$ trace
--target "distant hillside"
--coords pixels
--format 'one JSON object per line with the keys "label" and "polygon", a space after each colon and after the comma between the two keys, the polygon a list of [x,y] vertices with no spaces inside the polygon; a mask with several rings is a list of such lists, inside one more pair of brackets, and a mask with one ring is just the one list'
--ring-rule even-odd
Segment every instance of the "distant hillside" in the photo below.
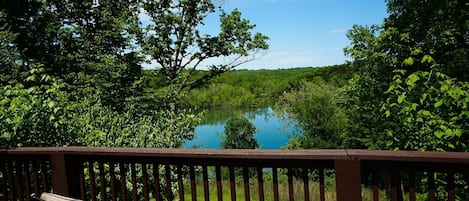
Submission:
{"label": "distant hillside", "polygon": [[[188,102],[195,106],[207,108],[208,107],[258,107],[270,105],[275,102],[282,93],[297,88],[302,81],[314,81],[322,80],[339,87],[343,86],[352,76],[351,68],[346,64],[323,67],[308,67],[272,70],[233,70],[214,78],[207,83],[196,89],[192,90],[189,94]],[[145,70],[147,91],[158,87],[160,79],[150,70]],[[207,72],[201,71],[197,71],[201,75]]]}

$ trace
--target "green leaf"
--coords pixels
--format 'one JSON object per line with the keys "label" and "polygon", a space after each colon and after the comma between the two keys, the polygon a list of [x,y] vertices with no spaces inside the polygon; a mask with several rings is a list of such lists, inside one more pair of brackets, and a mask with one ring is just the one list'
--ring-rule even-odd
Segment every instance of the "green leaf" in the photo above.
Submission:
{"label": "green leaf", "polygon": [[49,101],[48,100],[47,105],[49,108],[52,108],[57,104],[53,101]]}
{"label": "green leaf", "polygon": [[421,49],[417,48],[416,48],[412,50],[411,55],[416,56],[423,53],[423,51]]}
{"label": "green leaf", "polygon": [[404,60],[404,65],[410,66],[414,64],[414,59],[412,57],[408,57],[408,58]]}
{"label": "green leaf", "polygon": [[415,74],[411,74],[407,79],[406,84],[409,86],[414,87],[416,86],[415,82],[416,82],[421,79],[420,78],[419,76]]}
{"label": "green leaf", "polygon": [[420,110],[419,113],[424,116],[430,116],[431,115],[430,111],[426,110]]}
{"label": "green leaf", "polygon": [[424,55],[421,61],[421,63],[429,63],[427,64],[435,63],[434,59],[429,55]]}
{"label": "green leaf", "polygon": [[400,105],[406,98],[406,94],[405,93],[401,95],[400,95],[397,100],[397,101]]}
{"label": "green leaf", "polygon": [[434,132],[434,134],[436,137],[441,139],[442,135],[443,137],[443,132],[439,131],[435,131],[437,132]]}
{"label": "green leaf", "polygon": [[445,100],[441,99],[437,101],[434,105],[435,108],[437,108],[441,106],[444,102],[444,101]]}
{"label": "green leaf", "polygon": [[31,81],[32,82],[36,81],[36,77],[34,76],[28,76],[26,79],[26,81]]}
{"label": "green leaf", "polygon": [[448,91],[449,87],[449,85],[447,84],[442,84],[440,88],[441,93],[442,92],[444,92]]}
{"label": "green leaf", "polygon": [[9,132],[5,132],[0,136],[3,138],[7,138],[8,139],[12,137],[11,133]]}
{"label": "green leaf", "polygon": [[390,117],[391,115],[391,113],[388,109],[385,113],[386,118],[387,117]]}

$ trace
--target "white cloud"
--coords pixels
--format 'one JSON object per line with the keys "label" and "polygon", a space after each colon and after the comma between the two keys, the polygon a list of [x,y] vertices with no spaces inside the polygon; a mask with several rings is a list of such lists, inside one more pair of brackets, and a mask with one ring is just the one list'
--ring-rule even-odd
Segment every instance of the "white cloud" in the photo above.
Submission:
{"label": "white cloud", "polygon": [[237,68],[239,69],[277,69],[282,68],[305,67],[313,67],[340,64],[344,63],[346,58],[343,55],[342,48],[330,48],[317,51],[277,51],[271,52],[267,54],[263,57],[257,60],[242,65]]}
{"label": "white cloud", "polygon": [[[345,63],[346,57],[343,55],[342,48],[329,48],[313,52],[311,51],[273,51],[269,52],[262,57],[256,60],[240,65],[235,69],[279,69],[283,68],[306,67],[316,67],[332,65]],[[200,65],[198,69],[207,69],[207,66],[217,64],[227,64],[227,58],[212,58],[207,60]],[[154,61],[152,64],[148,64],[144,65],[144,68],[150,69],[154,68],[158,66]]]}

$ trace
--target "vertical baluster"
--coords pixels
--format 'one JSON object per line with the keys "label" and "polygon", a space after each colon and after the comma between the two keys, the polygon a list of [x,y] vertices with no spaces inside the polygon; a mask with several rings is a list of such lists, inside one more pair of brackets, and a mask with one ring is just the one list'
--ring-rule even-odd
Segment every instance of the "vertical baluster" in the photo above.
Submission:
{"label": "vertical baluster", "polygon": [[36,196],[39,196],[39,178],[38,174],[39,170],[38,168],[37,161],[33,161],[32,164],[33,178],[34,192]]}
{"label": "vertical baluster", "polygon": [[159,168],[159,164],[155,163],[153,163],[153,168],[154,184],[154,196],[156,201],[161,201],[160,198],[160,188],[159,183],[160,185]]}
{"label": "vertical baluster", "polygon": [[428,185],[429,201],[436,201],[436,191],[434,181],[434,172],[428,172]]}
{"label": "vertical baluster", "polygon": [[104,162],[99,162],[98,164],[99,172],[100,188],[101,200],[106,200],[106,185],[104,169]]}
{"label": "vertical baluster", "polygon": [[222,187],[221,178],[221,173],[220,166],[216,166],[215,168],[216,174],[217,193],[217,195],[218,201],[222,201],[223,197]]}
{"label": "vertical baluster", "polygon": [[142,166],[142,173],[143,179],[142,177],[143,188],[144,200],[147,201],[149,200],[148,182],[148,175],[147,168],[147,164],[143,163],[141,164]]}
{"label": "vertical baluster", "polygon": [[136,201],[138,199],[137,188],[136,170],[136,168],[135,163],[131,163],[131,176],[132,192],[132,200]]}
{"label": "vertical baluster", "polygon": [[24,181],[26,200],[30,201],[31,190],[30,186],[31,187],[30,170],[30,164],[32,163],[24,163],[23,169],[24,173]]}
{"label": "vertical baluster", "polygon": [[117,197],[116,199],[116,188],[115,184],[116,180],[115,169],[115,164],[114,162],[110,162],[109,164],[110,174],[110,181],[111,195],[111,199],[112,201],[116,201]]}
{"label": "vertical baluster", "polygon": [[204,197],[205,201],[209,201],[210,200],[209,195],[209,190],[208,179],[207,166],[204,166],[202,167],[203,171],[203,177],[204,193]]}
{"label": "vertical baluster", "polygon": [[190,179],[191,193],[192,197],[192,201],[197,201],[197,195],[196,186],[196,182],[194,166],[192,165],[189,167]]}
{"label": "vertical baluster", "polygon": [[85,181],[85,177],[83,163],[80,163],[79,174],[80,186],[80,190],[81,198],[82,200],[86,200],[86,194]]}
{"label": "vertical baluster", "polygon": [[309,201],[309,181],[308,168],[303,168],[303,173],[302,178],[303,176],[304,190],[304,199],[305,201]]}
{"label": "vertical baluster", "polygon": [[234,167],[232,166],[230,166],[229,169],[230,185],[231,201],[236,201],[236,187],[234,171]]}
{"label": "vertical baluster", "polygon": [[245,201],[250,201],[250,193],[249,176],[249,171],[248,167],[244,166],[243,169],[243,173],[244,187],[245,197]]}
{"label": "vertical baluster", "polygon": [[410,171],[409,174],[409,200],[412,201],[416,201],[416,188],[415,183],[416,179],[416,175],[415,171]]}
{"label": "vertical baluster", "polygon": [[121,192],[121,200],[126,201],[127,199],[127,198],[126,191],[127,193],[126,184],[126,180],[125,165],[123,163],[119,163],[120,182]]}
{"label": "vertical baluster", "polygon": [[279,197],[278,180],[278,171],[276,167],[274,167],[272,168],[273,184],[274,200],[275,201],[279,201]]}
{"label": "vertical baluster", "polygon": [[289,199],[290,201],[294,201],[294,197],[293,180],[293,176],[292,169],[290,168],[288,168],[287,173],[288,177],[288,181],[289,195]]}
{"label": "vertical baluster", "polygon": [[6,165],[1,161],[0,162],[0,185],[1,195],[2,201],[6,201],[7,197],[6,199],[6,187],[7,189],[5,182],[4,182],[6,177],[5,172],[3,167]]}
{"label": "vertical baluster", "polygon": [[320,196],[320,201],[325,201],[325,193],[324,176],[324,169],[322,168],[319,169],[319,174]]}
{"label": "vertical baluster", "polygon": [[261,167],[259,167],[257,168],[258,180],[258,185],[259,197],[259,201],[264,201],[264,186],[263,175],[263,171]]}
{"label": "vertical baluster", "polygon": [[448,182],[447,186],[448,196],[448,200],[451,201],[455,201],[456,196],[455,193],[454,175],[454,173],[452,172],[448,172],[447,175],[448,179],[447,183]]}
{"label": "vertical baluster", "polygon": [[17,189],[17,194],[18,200],[24,200],[24,196],[23,187],[21,183],[21,182],[23,179],[22,170],[21,172],[22,163],[18,161],[16,161],[15,166],[15,181]]}
{"label": "vertical baluster", "polygon": [[170,165],[166,165],[165,167],[166,181],[166,196],[167,200],[173,200],[172,197],[172,191],[171,184],[172,186],[171,179],[171,174]]}
{"label": "vertical baluster", "polygon": [[177,167],[177,176],[179,192],[179,199],[180,201],[184,201],[184,190],[182,174],[182,167],[183,166],[179,165]]}
{"label": "vertical baluster", "polygon": [[10,194],[10,200],[15,200],[14,193],[15,190],[14,185],[13,173],[14,175],[12,161],[9,161],[7,164],[8,168],[7,173],[8,171],[8,179]]}
{"label": "vertical baluster", "polygon": [[94,166],[94,162],[90,161],[89,160],[88,165],[90,180],[90,187],[89,185],[90,190],[90,194],[91,198],[90,199],[94,201],[96,200],[95,193],[95,177]]}
{"label": "vertical baluster", "polygon": [[375,169],[372,172],[372,184],[373,200],[375,201],[379,201],[379,194],[378,179],[379,171]]}
{"label": "vertical baluster", "polygon": [[41,171],[42,188],[43,193],[48,191],[47,173],[47,169],[45,168],[49,165],[45,162],[47,161],[41,161],[40,165]]}
{"label": "vertical baluster", "polygon": [[217,195],[218,201],[222,201],[223,199],[223,190],[221,184],[221,173],[220,166],[216,166],[215,169],[215,179],[217,183]]}
{"label": "vertical baluster", "polygon": [[[462,175],[467,186],[468,184],[469,186],[469,170],[465,170]],[[469,188],[466,188],[466,193],[465,191],[466,195],[464,196],[466,196],[466,200],[469,200]]]}
{"label": "vertical baluster", "polygon": [[2,176],[0,180],[0,187],[2,195],[2,201],[6,201],[8,196],[7,193],[7,175],[6,166],[7,164],[2,161],[0,161],[0,173]]}
{"label": "vertical baluster", "polygon": [[400,199],[399,190],[400,184],[399,186],[400,180],[400,172],[396,170],[392,170],[391,173],[391,201],[398,201]]}

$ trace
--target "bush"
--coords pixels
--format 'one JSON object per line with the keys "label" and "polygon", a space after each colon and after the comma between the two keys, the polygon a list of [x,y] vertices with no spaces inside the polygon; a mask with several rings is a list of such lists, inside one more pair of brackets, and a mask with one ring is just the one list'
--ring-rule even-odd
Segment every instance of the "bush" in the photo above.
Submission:
{"label": "bush", "polygon": [[222,135],[222,140],[221,147],[225,149],[254,149],[259,147],[259,145],[254,137],[254,135],[257,131],[256,127],[244,116],[240,116],[238,117],[234,117],[228,120],[225,126],[225,135]]}

